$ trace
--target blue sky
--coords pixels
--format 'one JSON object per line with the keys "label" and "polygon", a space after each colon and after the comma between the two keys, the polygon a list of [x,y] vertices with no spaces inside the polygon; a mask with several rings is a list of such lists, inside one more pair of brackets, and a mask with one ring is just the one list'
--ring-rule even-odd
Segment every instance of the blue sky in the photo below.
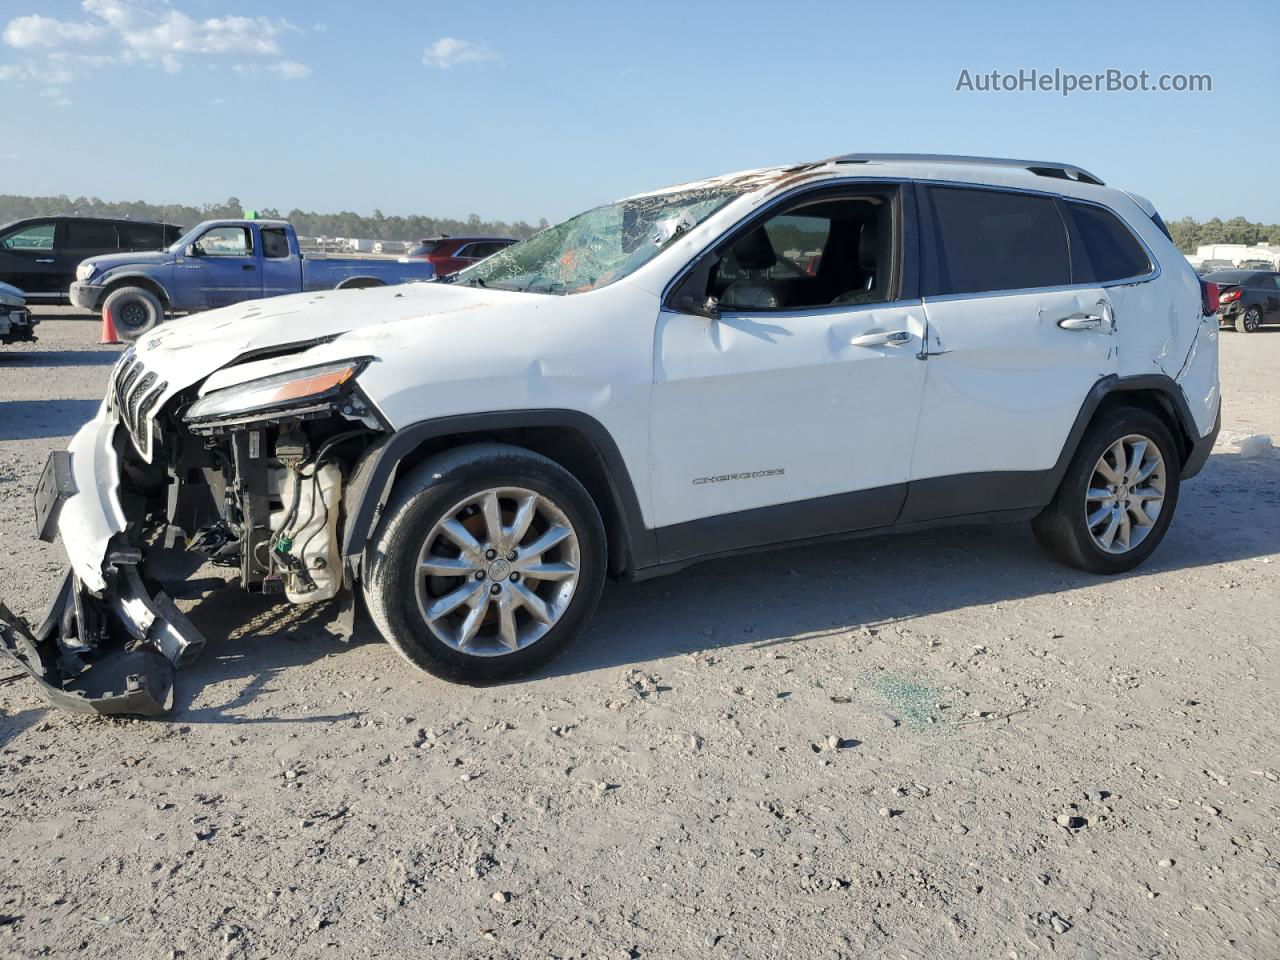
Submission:
{"label": "blue sky", "polygon": [[[643,4],[569,3],[292,0],[0,0],[0,99],[7,134],[0,145],[0,191],[178,202],[219,201],[234,194],[251,206],[437,215],[556,221],[594,204],[647,188],[726,171],[861,150],[966,153],[1071,161],[1154,200],[1165,216],[1236,216],[1280,222],[1274,160],[1280,153],[1279,3],[1249,0],[1215,8],[1201,3],[937,3],[650,1]],[[1212,75],[1209,93],[957,93],[959,73],[1057,68],[1083,74],[1107,69]]]}

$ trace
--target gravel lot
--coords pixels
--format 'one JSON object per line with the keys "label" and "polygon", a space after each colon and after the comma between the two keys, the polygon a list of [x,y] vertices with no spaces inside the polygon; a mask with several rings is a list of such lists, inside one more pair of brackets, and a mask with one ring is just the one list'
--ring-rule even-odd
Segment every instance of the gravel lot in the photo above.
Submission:
{"label": "gravel lot", "polygon": [[[543,677],[490,690],[455,687],[414,671],[362,623],[350,646],[328,638],[316,616],[222,590],[199,600],[191,614],[211,640],[198,666],[179,674],[178,707],[171,722],[104,721],[49,711],[26,681],[0,684],[0,957],[867,957],[1274,958],[1280,955],[1280,741],[1275,712],[1280,685],[1280,453],[1241,458],[1235,444],[1250,434],[1280,435],[1280,329],[1249,336],[1223,335],[1224,432],[1204,474],[1184,489],[1175,525],[1151,563],[1132,575],[1106,581],[1056,566],[1042,556],[1025,526],[959,530],[807,548],[703,565],[668,579],[608,588],[591,632]],[[98,405],[116,349],[99,347],[94,319],[47,310],[39,344],[0,348],[0,596],[18,612],[37,618],[63,562],[60,548],[33,539],[29,495],[43,461]]]}

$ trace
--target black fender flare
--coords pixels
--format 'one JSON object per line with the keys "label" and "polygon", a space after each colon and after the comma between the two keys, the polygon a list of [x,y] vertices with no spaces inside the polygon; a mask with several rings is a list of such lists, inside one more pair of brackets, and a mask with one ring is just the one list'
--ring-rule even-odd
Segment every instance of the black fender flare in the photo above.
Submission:
{"label": "black fender flare", "polygon": [[561,428],[586,438],[598,460],[618,517],[622,554],[620,565],[626,576],[657,563],[656,535],[645,524],[632,479],[617,445],[609,431],[595,418],[576,410],[551,408],[545,409],[502,411],[450,416],[416,422],[398,430],[371,446],[356,465],[344,496],[345,517],[341,544],[346,563],[358,572],[364,550],[379,521],[402,462],[429,441],[455,435],[479,439],[493,433],[528,428]]}
{"label": "black fender flare", "polygon": [[1100,379],[1092,386],[1083,403],[1056,464],[1051,471],[1052,485],[1049,491],[1050,497],[1056,490],[1076,453],[1084,434],[1099,408],[1108,397],[1136,392],[1154,394],[1164,400],[1177,422],[1186,446],[1183,457],[1181,479],[1188,479],[1196,474],[1203,466],[1218,432],[1216,425],[1207,437],[1201,437],[1194,417],[1182,389],[1173,378],[1165,374],[1146,374],[1121,377],[1112,373]]}

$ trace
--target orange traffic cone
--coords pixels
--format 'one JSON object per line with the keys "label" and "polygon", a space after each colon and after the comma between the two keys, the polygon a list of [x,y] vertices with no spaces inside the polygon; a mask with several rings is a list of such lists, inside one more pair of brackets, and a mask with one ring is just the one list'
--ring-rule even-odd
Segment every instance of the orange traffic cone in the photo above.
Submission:
{"label": "orange traffic cone", "polygon": [[110,311],[105,308],[102,311],[102,325],[99,344],[106,345],[113,345],[122,343],[118,336]]}

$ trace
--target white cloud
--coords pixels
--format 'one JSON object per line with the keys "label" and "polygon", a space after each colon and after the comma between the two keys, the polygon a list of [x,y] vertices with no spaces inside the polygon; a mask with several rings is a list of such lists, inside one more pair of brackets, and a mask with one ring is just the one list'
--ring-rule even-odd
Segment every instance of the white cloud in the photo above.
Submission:
{"label": "white cloud", "polygon": [[428,45],[423,53],[423,61],[425,65],[445,70],[457,64],[489,62],[501,62],[503,57],[486,43],[470,41],[451,37],[443,37]]}
{"label": "white cloud", "polygon": [[[197,18],[173,7],[167,0],[81,0],[87,21],[60,20],[35,14],[13,18],[0,35],[8,46],[33,51],[46,50],[47,64],[28,63],[24,68],[0,65],[0,80],[38,77],[43,84],[65,85],[75,78],[67,74],[73,62],[84,68],[106,66],[104,61],[155,66],[173,75],[181,71],[189,58],[198,57],[225,64],[227,58],[282,58],[281,37],[302,31],[285,19],[234,15]],[[310,75],[312,69],[294,59],[258,64],[259,72],[287,79],[301,79]],[[67,48],[93,46],[115,53],[72,57]],[[45,75],[56,57],[63,75],[53,81]]]}
{"label": "white cloud", "polygon": [[53,48],[92,42],[103,36],[103,27],[92,23],[63,21],[34,14],[15,18],[10,21],[3,32],[3,38],[6,44],[19,49],[40,47]]}
{"label": "white cloud", "polygon": [[232,66],[233,71],[239,75],[249,77],[271,74],[278,76],[284,79],[302,79],[311,75],[311,68],[306,65],[293,61],[282,61],[269,64],[255,64],[237,63]]}

